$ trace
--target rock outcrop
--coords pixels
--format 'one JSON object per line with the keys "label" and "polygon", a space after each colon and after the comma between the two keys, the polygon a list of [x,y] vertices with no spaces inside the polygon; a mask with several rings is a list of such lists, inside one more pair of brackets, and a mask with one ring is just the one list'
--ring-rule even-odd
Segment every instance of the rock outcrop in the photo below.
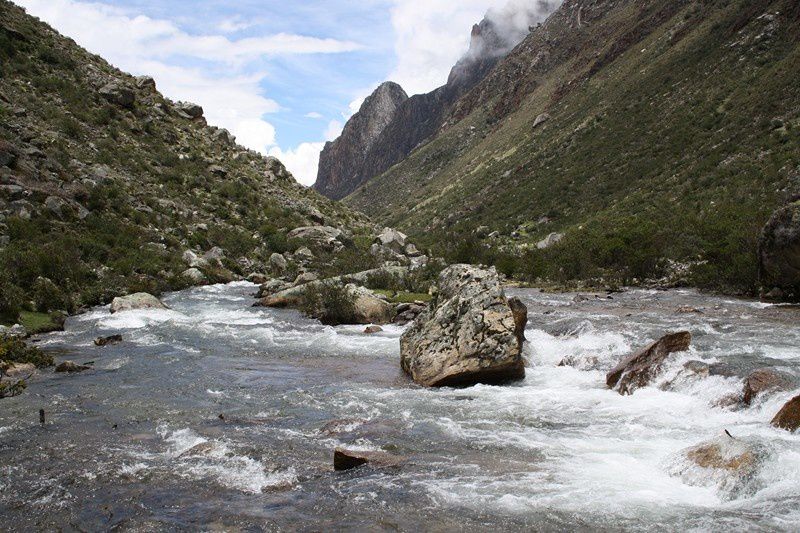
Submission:
{"label": "rock outcrop", "polygon": [[409,97],[397,83],[387,82],[380,85],[363,103],[359,111],[348,121],[339,138],[326,144],[320,156],[318,175],[314,188],[324,195],[339,200],[354,190],[361,182],[362,177],[358,174],[360,167],[381,133],[394,116],[397,109]]}
{"label": "rock outcrop", "polygon": [[115,313],[134,310],[149,309],[167,309],[167,307],[156,297],[147,293],[136,293],[126,296],[114,298],[110,307],[110,312]]}
{"label": "rock outcrop", "polygon": [[800,298],[800,199],[776,211],[763,229],[759,242],[759,267],[760,283],[766,298],[778,300],[788,299],[795,300]]}
{"label": "rock outcrop", "polygon": [[787,402],[784,406],[774,418],[771,422],[773,426],[787,430],[792,432],[797,431],[800,426],[800,395]]}
{"label": "rock outcrop", "polygon": [[480,383],[495,384],[524,378],[525,372],[522,350],[513,313],[503,292],[497,272],[494,268],[488,270],[469,265],[452,265],[440,274],[436,298],[426,310],[422,312],[401,338],[401,364],[403,369],[417,383],[424,386],[466,386]]}
{"label": "rock outcrop", "polygon": [[612,370],[606,376],[608,388],[615,389],[622,395],[630,395],[636,390],[649,384],[662,373],[664,363],[671,353],[688,351],[691,341],[691,334],[687,332],[683,332],[668,335],[647,347],[626,357]]}

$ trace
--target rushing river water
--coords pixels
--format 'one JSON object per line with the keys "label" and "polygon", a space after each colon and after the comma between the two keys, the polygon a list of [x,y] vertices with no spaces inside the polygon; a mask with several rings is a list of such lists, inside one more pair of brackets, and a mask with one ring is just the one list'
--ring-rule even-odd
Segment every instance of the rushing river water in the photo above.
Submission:
{"label": "rushing river water", "polygon": [[[23,396],[0,401],[0,530],[313,530],[467,531],[500,530],[800,530],[800,436],[770,427],[769,420],[796,391],[778,392],[744,409],[714,407],[719,399],[741,390],[741,376],[766,365],[800,377],[800,310],[701,295],[691,291],[631,291],[605,299],[574,302],[574,295],[548,295],[529,290],[510,290],[529,306],[527,379],[514,386],[427,390],[412,385],[399,370],[399,326],[369,337],[361,327],[325,327],[294,312],[250,307],[255,285],[237,283],[184,291],[165,298],[170,310],[110,314],[107,307],[68,320],[67,331],[42,337],[40,345],[78,363],[93,361],[94,370],[74,375],[39,374]],[[669,390],[649,386],[626,398],[605,388],[605,374],[621,357],[670,331],[686,329],[694,334],[692,351],[678,356],[663,381],[670,381],[685,361],[699,359],[714,364],[710,378],[674,380]],[[735,436],[763,443],[769,459],[744,493],[732,493],[714,476],[674,474],[681,450],[722,434],[727,429]],[[409,458],[400,468],[332,472],[332,451],[336,446],[389,451]],[[124,343],[99,349],[92,342],[97,336],[122,333]],[[557,365],[569,355],[579,367]],[[701,313],[678,313],[682,306],[696,307]],[[47,424],[39,425],[39,408],[46,410]]]}

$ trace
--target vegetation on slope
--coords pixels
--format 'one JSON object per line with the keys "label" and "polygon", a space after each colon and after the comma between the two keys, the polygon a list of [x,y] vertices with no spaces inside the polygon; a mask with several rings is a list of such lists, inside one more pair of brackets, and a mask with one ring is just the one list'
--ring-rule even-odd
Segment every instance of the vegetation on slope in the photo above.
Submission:
{"label": "vegetation on slope", "polygon": [[[800,45],[800,9],[791,1],[722,0],[707,2],[675,2],[667,12],[660,2],[596,2],[594,18],[584,11],[582,24],[576,22],[571,1],[505,60],[485,82],[465,98],[467,113],[405,160],[349,197],[347,202],[386,223],[407,229],[422,243],[454,260],[497,264],[505,272],[529,280],[542,278],[563,282],[596,278],[609,283],[635,283],[676,273],[675,261],[688,266],[679,281],[717,290],[753,293],[757,282],[756,245],[760,229],[791,188],[800,163]],[[542,251],[534,244],[554,232],[565,233],[562,242]],[[535,70],[532,56],[544,50],[546,68]],[[496,229],[500,237],[485,238]]]}
{"label": "vegetation on slope", "polygon": [[42,312],[73,311],[83,306],[102,303],[119,294],[138,291],[155,293],[185,287],[191,282],[180,274],[188,267],[181,257],[187,248],[202,252],[218,246],[224,250],[223,265],[202,272],[212,282],[263,270],[271,254],[301,245],[286,240],[286,231],[315,221],[355,229],[363,227],[365,219],[299,185],[278,161],[238,147],[228,132],[207,125],[200,109],[169,101],[157,92],[151,79],[130,77],[82,49],[6,0],[0,0],[0,323],[15,322],[23,310]]}

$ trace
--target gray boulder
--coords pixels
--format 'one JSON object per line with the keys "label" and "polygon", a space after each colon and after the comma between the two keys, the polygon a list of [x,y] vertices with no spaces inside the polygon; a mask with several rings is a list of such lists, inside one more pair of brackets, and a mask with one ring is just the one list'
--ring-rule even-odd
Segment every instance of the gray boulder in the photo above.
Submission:
{"label": "gray boulder", "polygon": [[132,90],[115,81],[103,86],[99,91],[100,95],[110,102],[125,108],[132,108],[135,101],[135,95]]}
{"label": "gray boulder", "polygon": [[274,271],[281,272],[285,271],[288,266],[288,262],[286,260],[282,255],[277,253],[273,253],[270,257],[269,261],[270,265]]}
{"label": "gray boulder", "polygon": [[333,249],[341,245],[339,239],[343,236],[342,231],[336,228],[328,226],[308,226],[296,228],[289,232],[287,236],[290,239],[299,239],[307,241],[311,244],[318,247],[328,249]]}
{"label": "gray boulder", "polygon": [[148,76],[139,76],[135,78],[135,84],[138,89],[146,89],[154,92],[156,89],[156,82],[152,77]]}
{"label": "gray boulder", "polygon": [[175,106],[177,113],[184,118],[191,119],[198,119],[202,117],[204,113],[203,108],[199,105],[193,103],[187,102],[178,102]]}
{"label": "gray boulder", "polygon": [[763,230],[759,242],[759,275],[762,288],[766,295],[767,291],[772,292],[776,299],[790,299],[795,300],[800,298],[800,199],[776,211]]}
{"label": "gray boulder", "polygon": [[664,363],[671,354],[688,350],[692,339],[691,334],[686,331],[668,335],[647,347],[630,355],[621,361],[612,371],[607,374],[607,384],[609,388],[617,390],[620,394],[625,395],[633,394],[635,390],[647,386],[663,372]]}
{"label": "gray boulder", "polygon": [[406,245],[407,236],[404,234],[392,228],[386,228],[375,238],[375,243],[385,248],[388,248],[397,253],[402,253]]}
{"label": "gray boulder", "polygon": [[481,383],[495,384],[524,378],[525,371],[521,345],[516,331],[514,315],[503,292],[497,272],[494,268],[488,270],[469,265],[452,265],[440,274],[437,298],[417,318],[401,339],[401,366],[414,381],[424,386],[465,386]]}
{"label": "gray boulder", "polygon": [[165,305],[153,295],[146,293],[136,293],[130,295],[116,298],[112,301],[110,309],[111,313],[115,313],[133,310],[148,309],[168,309]]}
{"label": "gray boulder", "polygon": [[207,279],[203,272],[196,268],[190,268],[181,273],[182,277],[193,284],[198,285],[202,284],[207,282]]}

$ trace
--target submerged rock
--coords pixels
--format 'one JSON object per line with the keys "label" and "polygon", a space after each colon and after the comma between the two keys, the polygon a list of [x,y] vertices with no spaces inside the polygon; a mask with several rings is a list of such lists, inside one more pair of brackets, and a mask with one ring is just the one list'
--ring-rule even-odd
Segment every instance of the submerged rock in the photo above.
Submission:
{"label": "submerged rock", "polygon": [[771,369],[765,368],[753,371],[745,380],[742,400],[745,405],[751,405],[754,399],[758,396],[771,391],[786,390],[790,388],[792,384],[789,378]]}
{"label": "submerged rock", "polygon": [[85,371],[91,369],[91,367],[86,365],[80,365],[72,361],[65,361],[56,366],[55,371],[57,373],[76,373]]}
{"label": "submerged rock", "polygon": [[760,488],[758,476],[768,454],[767,448],[756,442],[733,438],[727,433],[715,439],[687,449],[679,453],[677,459],[670,469],[670,474],[680,478],[686,484],[696,486],[715,486],[724,498],[729,499],[752,495]]}
{"label": "submerged rock", "polygon": [[379,326],[375,325],[371,326],[368,326],[364,331],[365,334],[374,334],[378,333],[383,332],[383,328]]}
{"label": "submerged rock", "polygon": [[513,313],[506,299],[495,268],[487,270],[469,265],[452,265],[440,274],[437,298],[416,320],[401,338],[401,366],[415,381],[424,386],[458,386],[485,383],[491,384],[524,378],[525,372],[522,349]]}
{"label": "submerged rock", "polygon": [[123,312],[126,311],[144,309],[168,309],[165,305],[153,295],[146,293],[136,293],[131,295],[114,298],[110,308],[111,313]]}
{"label": "submerged rock", "polygon": [[621,361],[612,371],[607,374],[607,384],[609,388],[616,389],[621,395],[629,395],[639,388],[647,386],[662,372],[664,363],[670,354],[688,350],[691,342],[691,334],[686,331],[668,335],[640,351],[633,353]]}
{"label": "submerged rock", "polygon": [[787,402],[784,406],[774,418],[771,422],[773,426],[793,432],[800,428],[800,395]]}
{"label": "submerged rock", "polygon": [[121,343],[123,339],[122,335],[118,334],[105,337],[99,337],[94,340],[94,345],[101,347],[111,345],[115,345]]}
{"label": "submerged rock", "polygon": [[515,335],[520,346],[522,346],[525,340],[525,330],[528,320],[528,311],[526,307],[519,298],[514,297],[508,300],[508,305],[512,311],[515,327]]}
{"label": "submerged rock", "polygon": [[399,466],[406,458],[383,452],[370,452],[349,450],[341,448],[336,448],[334,452],[334,470],[341,471],[350,470],[366,464],[377,467],[390,467]]}

